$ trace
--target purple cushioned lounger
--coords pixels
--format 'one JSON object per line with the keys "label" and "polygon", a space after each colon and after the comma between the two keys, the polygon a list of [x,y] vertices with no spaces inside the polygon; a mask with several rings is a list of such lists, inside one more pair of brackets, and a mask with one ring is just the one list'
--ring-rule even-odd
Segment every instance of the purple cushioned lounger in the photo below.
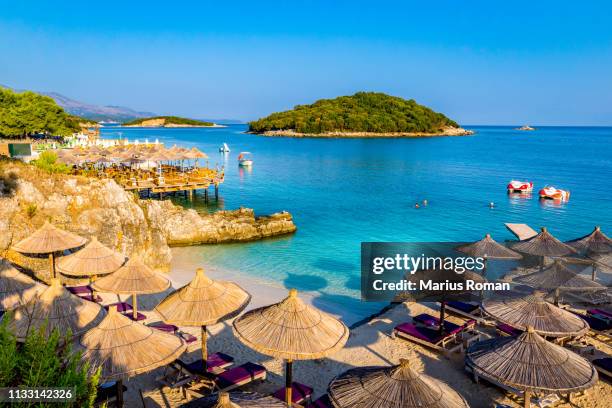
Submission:
{"label": "purple cushioned lounger", "polygon": [[612,329],[612,322],[608,321],[602,319],[587,315],[583,315],[578,313],[575,313],[589,324],[590,328],[596,331],[604,332]]}
{"label": "purple cushioned lounger", "polygon": [[[440,322],[439,318],[430,315],[425,313],[423,313],[414,317],[413,316],[413,320],[420,323],[430,327],[439,327]],[[461,331],[464,327],[455,324],[445,320],[444,324],[444,328],[446,332],[451,334],[455,334]]]}
{"label": "purple cushioned lounger", "polygon": [[501,323],[500,323],[496,325],[496,328],[500,331],[511,336],[517,336],[523,333],[524,332],[519,329],[517,329],[507,324]]}
{"label": "purple cushioned lounger", "polygon": [[479,309],[479,306],[459,301],[449,301],[445,304],[450,307],[461,311],[470,314],[474,312]]}
{"label": "purple cushioned lounger", "polygon": [[596,368],[598,371],[612,378],[612,357],[605,357],[607,358],[602,358],[593,360],[592,363]]}
{"label": "purple cushioned lounger", "polygon": [[128,311],[132,311],[133,307],[129,304],[125,302],[117,302],[119,303],[108,304],[110,305],[105,305],[104,308],[108,311],[110,307],[115,306],[117,307],[117,311],[120,313],[124,313]]}
{"label": "purple cushioned lounger", "polygon": [[329,398],[328,394],[325,394],[319,398],[310,405],[309,407],[316,408],[333,408],[333,406]]}
{"label": "purple cushioned lounger", "polygon": [[[313,392],[312,388],[300,383],[296,382],[292,382],[292,404],[300,404],[305,401],[311,398]],[[274,392],[273,396],[281,401],[285,401],[285,387],[284,387]]]}
{"label": "purple cushioned lounger", "polygon": [[228,391],[234,389],[258,379],[265,379],[267,371],[263,366],[250,362],[248,362],[237,367],[227,370],[217,376],[216,383],[217,386],[220,391]]}
{"label": "purple cushioned lounger", "polygon": [[591,315],[598,315],[603,317],[607,319],[612,319],[612,313],[602,309],[591,309],[587,310],[587,313]]}
{"label": "purple cushioned lounger", "polygon": [[[233,364],[234,358],[226,354],[220,352],[209,354],[207,361],[207,372],[214,374],[218,374],[224,371],[225,369]],[[184,365],[186,369],[193,373],[202,375],[203,371],[202,360],[200,359],[190,363]]]}
{"label": "purple cushioned lounger", "polygon": [[66,289],[73,294],[77,295],[90,295],[94,292],[93,291],[92,287],[88,285],[85,285],[81,286],[66,286]]}
{"label": "purple cushioned lounger", "polygon": [[148,326],[165,332],[171,333],[175,333],[178,329],[178,327],[174,325],[168,324],[161,322],[156,322],[148,324]]}
{"label": "purple cushioned lounger", "polygon": [[445,336],[442,336],[438,330],[426,327],[420,327],[410,323],[404,323],[395,327],[395,330],[399,332],[432,344],[436,344],[445,338]]}
{"label": "purple cushioned lounger", "polygon": [[182,331],[177,333],[177,335],[183,339],[187,344],[190,344],[196,341],[197,339],[197,337],[189,333],[183,332]]}

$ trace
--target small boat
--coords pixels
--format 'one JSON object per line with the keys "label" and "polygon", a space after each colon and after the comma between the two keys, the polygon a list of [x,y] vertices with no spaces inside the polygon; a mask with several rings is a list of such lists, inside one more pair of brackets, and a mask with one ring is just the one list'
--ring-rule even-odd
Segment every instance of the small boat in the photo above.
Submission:
{"label": "small boat", "polygon": [[532,127],[527,125],[525,125],[519,128],[515,128],[515,130],[526,131],[533,131],[536,129]]}
{"label": "small boat", "polygon": [[568,201],[570,197],[570,192],[566,190],[558,189],[551,186],[547,186],[539,191],[540,198],[547,199],[562,201]]}
{"label": "small boat", "polygon": [[531,192],[533,189],[533,182],[527,181],[525,181],[511,180],[509,184],[507,186],[507,190],[510,192],[521,192],[519,193],[527,192]]}
{"label": "small boat", "polygon": [[220,147],[219,148],[219,152],[228,153],[230,152],[230,150],[227,144],[228,143],[222,143],[224,144]]}
{"label": "small boat", "polygon": [[238,157],[239,166],[248,167],[252,166],[253,162],[251,158],[250,159],[251,153],[249,152],[241,152]]}

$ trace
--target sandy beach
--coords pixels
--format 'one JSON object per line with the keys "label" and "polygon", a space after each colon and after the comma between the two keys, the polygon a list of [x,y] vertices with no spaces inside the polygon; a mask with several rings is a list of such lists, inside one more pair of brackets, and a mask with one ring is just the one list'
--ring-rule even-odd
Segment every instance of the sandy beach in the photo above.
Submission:
{"label": "sandy beach", "polygon": [[[314,388],[316,398],[325,393],[329,383],[335,376],[348,369],[360,366],[397,364],[400,358],[407,358],[420,370],[449,384],[465,397],[472,408],[490,407],[497,403],[517,406],[521,403],[515,396],[507,395],[500,389],[482,382],[477,385],[463,369],[463,353],[456,353],[447,358],[431,350],[407,341],[390,337],[393,327],[420,313],[438,314],[437,304],[404,303],[395,306],[370,321],[351,330],[351,335],[345,348],[326,359],[311,361],[299,361],[294,366],[294,380],[307,384]],[[221,351],[235,357],[235,365],[250,361],[264,365],[268,371],[268,380],[244,388],[245,390],[256,391],[264,394],[274,392],[283,385],[283,362],[256,352],[242,345],[233,335],[231,321],[208,327],[209,333],[208,346],[210,352]],[[186,402],[179,390],[161,386],[155,379],[163,373],[163,367],[152,372],[135,377],[126,383],[128,391],[125,397],[127,406],[140,406],[142,393],[147,407],[176,407]],[[602,379],[583,395],[572,397],[572,403],[562,402],[555,406],[564,407],[601,408],[609,407],[612,400],[612,385]],[[254,296],[248,308],[254,308],[275,302],[286,296],[286,289],[243,278],[238,282]],[[181,286],[190,280],[196,267],[178,259],[170,275],[174,287]],[[171,289],[164,293],[139,297],[139,309],[149,317],[144,323],[159,321],[159,317],[152,309]],[[597,349],[594,355],[584,356],[589,359],[597,358],[603,353],[612,354],[612,347],[601,342],[592,340]],[[183,357],[186,362],[200,358],[199,342],[194,342]],[[233,279],[226,271],[210,270],[209,275],[216,278]],[[118,295],[102,294],[105,302],[117,301]],[[181,327],[187,332],[199,337],[199,328]],[[449,320],[458,323],[464,320],[450,315]],[[300,294],[307,301],[311,300],[314,294]],[[127,296],[120,296],[120,300],[131,301]],[[491,328],[481,328],[484,332],[492,333]]]}

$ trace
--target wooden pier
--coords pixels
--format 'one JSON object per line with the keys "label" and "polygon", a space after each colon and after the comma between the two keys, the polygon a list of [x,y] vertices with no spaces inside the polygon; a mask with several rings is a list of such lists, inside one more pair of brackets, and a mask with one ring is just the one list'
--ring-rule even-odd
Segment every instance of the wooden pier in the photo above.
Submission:
{"label": "wooden pier", "polygon": [[506,228],[511,232],[521,241],[526,240],[533,237],[537,235],[537,232],[530,227],[526,224],[514,223],[505,223]]}

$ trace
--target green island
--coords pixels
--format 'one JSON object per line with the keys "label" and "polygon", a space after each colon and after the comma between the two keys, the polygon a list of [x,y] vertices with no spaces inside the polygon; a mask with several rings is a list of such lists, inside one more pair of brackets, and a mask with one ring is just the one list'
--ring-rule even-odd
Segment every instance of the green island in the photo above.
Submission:
{"label": "green island", "polygon": [[465,135],[473,133],[461,128],[457,123],[444,115],[414,101],[375,92],[359,92],[351,96],[341,96],[334,99],[321,99],[310,105],[298,105],[294,109],[276,113],[249,123],[249,132],[271,136],[288,136],[299,137],[303,136],[326,137],[408,137],[422,136]]}
{"label": "green island", "polygon": [[215,126],[215,123],[174,116],[154,116],[156,117],[141,118],[123,123],[122,126],[131,127],[210,127]]}
{"label": "green island", "polygon": [[8,89],[0,88],[0,136],[10,138],[22,138],[38,134],[51,134],[57,136],[67,136],[80,131],[80,124],[91,121],[66,113],[52,98],[29,91],[19,93]]}

